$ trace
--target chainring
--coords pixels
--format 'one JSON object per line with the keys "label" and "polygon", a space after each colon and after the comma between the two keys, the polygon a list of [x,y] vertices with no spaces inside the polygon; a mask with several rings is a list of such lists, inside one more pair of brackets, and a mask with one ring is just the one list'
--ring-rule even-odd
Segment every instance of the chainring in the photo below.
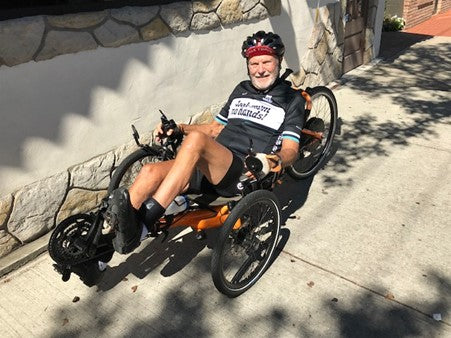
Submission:
{"label": "chainring", "polygon": [[57,225],[49,240],[48,248],[51,258],[57,263],[63,265],[76,265],[89,259],[88,246],[82,247],[78,244],[86,238],[92,225],[94,218],[92,215],[84,214],[77,214],[67,218]]}

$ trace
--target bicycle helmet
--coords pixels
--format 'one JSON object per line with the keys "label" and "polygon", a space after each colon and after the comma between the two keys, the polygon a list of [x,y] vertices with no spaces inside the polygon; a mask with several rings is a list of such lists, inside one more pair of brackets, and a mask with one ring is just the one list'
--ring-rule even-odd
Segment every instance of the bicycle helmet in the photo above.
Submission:
{"label": "bicycle helmet", "polygon": [[243,57],[249,59],[255,56],[262,55],[272,55],[277,57],[280,59],[284,56],[285,48],[280,36],[271,32],[258,31],[258,32],[249,37],[243,42],[242,49],[242,53]]}

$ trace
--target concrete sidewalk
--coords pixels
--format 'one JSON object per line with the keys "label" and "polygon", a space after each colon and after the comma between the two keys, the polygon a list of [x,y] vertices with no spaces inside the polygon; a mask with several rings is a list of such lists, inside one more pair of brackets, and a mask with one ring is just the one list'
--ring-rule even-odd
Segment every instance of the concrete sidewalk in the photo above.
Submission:
{"label": "concrete sidewalk", "polygon": [[277,192],[284,207],[284,225],[278,258],[256,285],[237,299],[228,299],[217,292],[211,280],[209,263],[214,234],[205,242],[197,241],[191,232],[174,233],[169,242],[150,241],[143,243],[138,252],[125,257],[115,256],[99,286],[88,289],[74,276],[65,284],[52,269],[50,259],[46,253],[0,280],[0,326],[3,337],[35,336],[40,337],[107,337],[114,336],[215,337],[252,336],[261,337],[451,337],[451,223],[449,213],[451,201],[451,85],[451,38],[436,37],[414,44],[395,58],[388,58],[374,66],[363,66],[347,74],[335,91],[339,106],[339,132],[328,164],[314,179],[298,182],[289,181]]}

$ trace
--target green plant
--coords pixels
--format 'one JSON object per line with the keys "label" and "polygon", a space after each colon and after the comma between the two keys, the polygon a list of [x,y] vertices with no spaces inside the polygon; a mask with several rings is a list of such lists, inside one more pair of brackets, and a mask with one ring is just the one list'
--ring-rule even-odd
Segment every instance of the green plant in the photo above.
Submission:
{"label": "green plant", "polygon": [[403,18],[399,17],[396,15],[395,15],[391,17],[386,17],[383,22],[383,31],[398,31],[403,29],[405,25],[405,22]]}

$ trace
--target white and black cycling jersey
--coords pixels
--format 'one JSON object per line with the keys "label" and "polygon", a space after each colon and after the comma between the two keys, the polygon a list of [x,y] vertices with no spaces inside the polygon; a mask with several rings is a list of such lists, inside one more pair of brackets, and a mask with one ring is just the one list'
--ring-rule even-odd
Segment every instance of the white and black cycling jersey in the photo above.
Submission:
{"label": "white and black cycling jersey", "polygon": [[256,90],[249,81],[243,81],[234,89],[227,102],[215,119],[218,123],[226,125],[216,139],[220,143],[242,158],[247,155],[251,138],[254,152],[274,153],[280,150],[283,139],[287,138],[299,142],[304,120],[304,111],[305,101],[300,92],[291,88],[289,82],[278,79],[272,88],[264,92]]}

